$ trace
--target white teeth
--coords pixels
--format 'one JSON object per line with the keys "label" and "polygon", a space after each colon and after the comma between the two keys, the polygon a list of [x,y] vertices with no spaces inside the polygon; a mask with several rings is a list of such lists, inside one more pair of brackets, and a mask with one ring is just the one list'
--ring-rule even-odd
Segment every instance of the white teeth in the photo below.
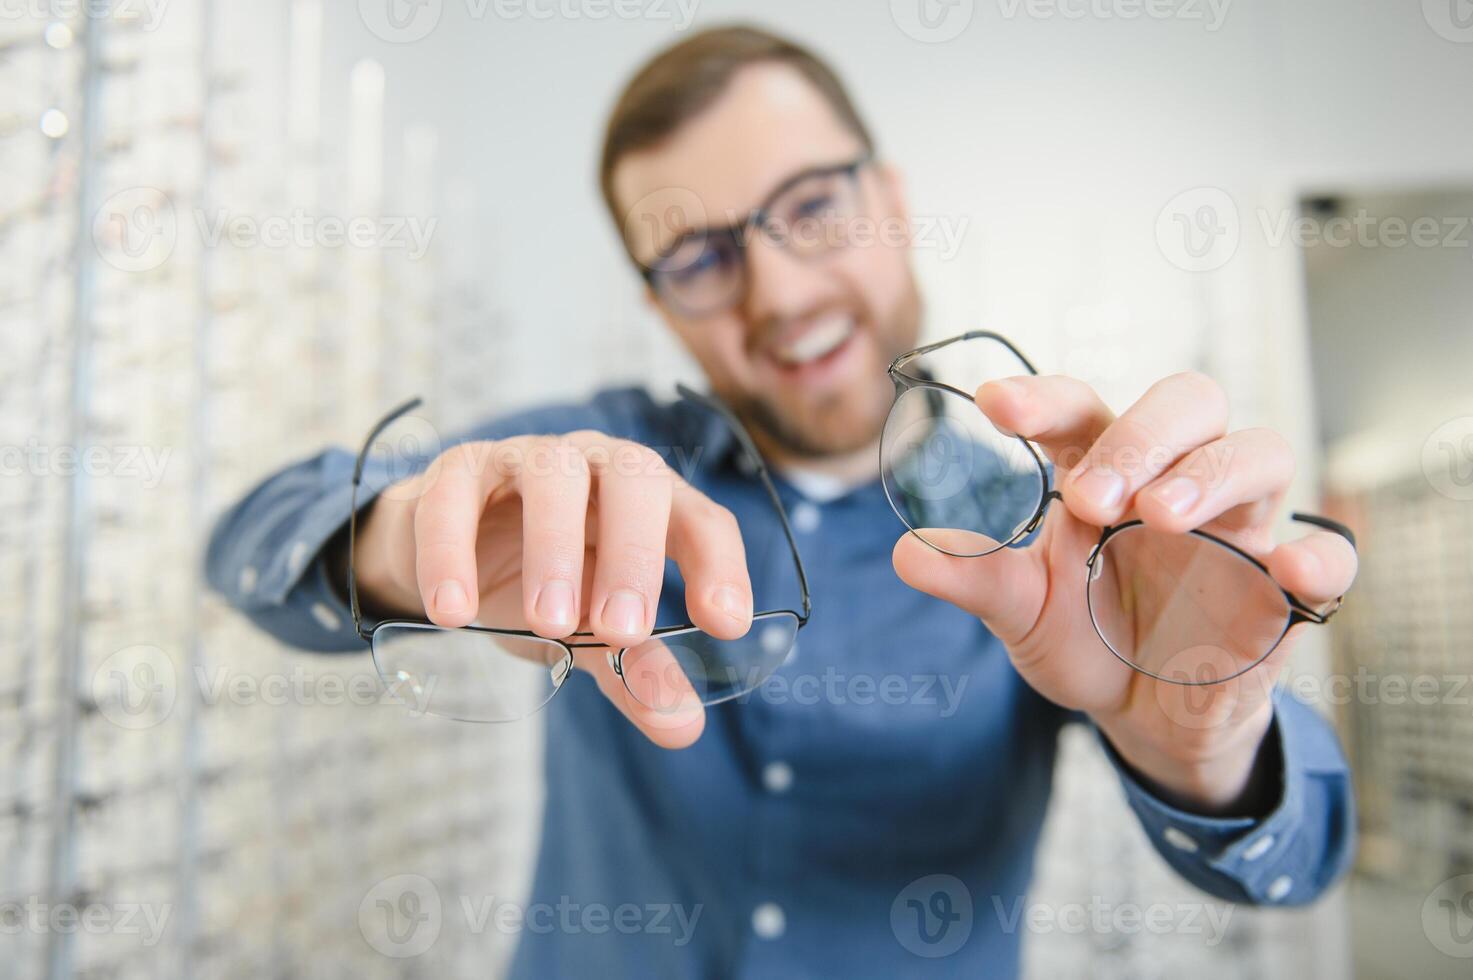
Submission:
{"label": "white teeth", "polygon": [[854,330],[854,321],[848,317],[833,317],[806,331],[794,340],[775,349],[774,354],[780,362],[790,365],[799,365],[816,360],[830,353],[847,340]]}

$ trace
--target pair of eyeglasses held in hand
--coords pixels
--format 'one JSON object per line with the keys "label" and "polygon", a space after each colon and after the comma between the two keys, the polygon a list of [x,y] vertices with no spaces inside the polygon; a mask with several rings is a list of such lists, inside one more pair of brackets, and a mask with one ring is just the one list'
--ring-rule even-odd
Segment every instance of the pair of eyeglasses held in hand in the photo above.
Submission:
{"label": "pair of eyeglasses held in hand", "polygon": [[[884,488],[893,510],[911,532],[935,550],[956,557],[980,557],[1022,544],[1042,523],[1050,503],[1062,496],[1051,484],[1051,472],[1037,448],[1026,439],[996,430],[967,391],[936,379],[941,361],[964,377],[973,391],[988,381],[1039,373],[1011,342],[990,331],[974,331],[906,352],[888,366],[896,395],[881,440],[880,460]],[[1296,623],[1324,624],[1340,606],[1343,596],[1317,610],[1278,585],[1258,558],[1220,534],[1200,529],[1174,535],[1132,520],[1104,528],[1086,561],[1086,601],[1094,629],[1110,652],[1136,671],[1170,683],[1199,686],[1226,682],[1264,662]],[[1294,512],[1291,519],[1342,534],[1354,547],[1354,534],[1342,524],[1323,516]],[[963,530],[968,535],[934,534],[935,530]]]}
{"label": "pair of eyeglasses held in hand", "polygon": [[391,426],[421,403],[418,398],[399,406],[374,426],[358,455],[354,468],[349,529],[347,584],[351,612],[358,635],[370,645],[377,670],[385,685],[406,705],[426,713],[470,722],[513,722],[536,713],[558,693],[573,671],[576,650],[607,656],[631,696],[647,707],[662,711],[680,710],[692,697],[707,706],[735,699],[756,689],[785,661],[812,610],[807,578],[788,518],[767,470],[749,436],[724,405],[680,385],[679,394],[714,411],[726,422],[749,458],[775,510],[795,562],[802,611],[779,609],[754,613],[748,633],[731,641],[712,636],[690,623],[655,628],[648,640],[632,648],[612,649],[581,632],[564,639],[549,639],[527,630],[473,626],[446,628],[422,619],[390,618],[366,625],[360,603],[355,565],[359,490],[376,445]]}

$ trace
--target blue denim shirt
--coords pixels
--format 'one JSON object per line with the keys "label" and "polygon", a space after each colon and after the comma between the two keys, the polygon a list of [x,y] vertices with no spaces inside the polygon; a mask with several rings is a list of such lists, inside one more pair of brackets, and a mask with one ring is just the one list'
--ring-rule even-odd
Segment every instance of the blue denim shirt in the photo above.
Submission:
{"label": "blue denim shirt", "polygon": [[[511,969],[514,977],[1009,977],[1018,974],[1021,925],[1010,913],[1025,900],[1050,790],[1060,726],[1083,719],[1044,700],[1016,675],[1000,642],[975,617],[899,582],[890,555],[901,530],[877,479],[829,502],[812,501],[778,478],[812,584],[813,614],[787,663],[756,694],[710,709],[704,736],[686,751],[652,746],[578,671],[547,707],[546,807],[531,903],[602,905],[611,915],[601,928],[525,928]],[[1175,809],[1143,789],[1106,744],[1130,806],[1161,856],[1191,883],[1227,901],[1288,905],[1314,900],[1342,873],[1353,853],[1353,800],[1347,765],[1331,728],[1308,707],[1281,693],[1263,760],[1278,771],[1279,800],[1262,818],[1207,818]],[[206,570],[212,585],[262,628],[294,647],[367,654],[321,559],[324,546],[347,522],[353,453],[332,449],[271,476],[223,516],[211,537]],[[463,440],[593,429],[653,446],[694,485],[736,514],[745,538],[758,608],[798,608],[797,577],[770,504],[719,418],[693,403],[659,404],[641,389],[604,391],[586,403],[537,409],[477,426]],[[686,622],[680,580],[671,565],[658,622]]]}

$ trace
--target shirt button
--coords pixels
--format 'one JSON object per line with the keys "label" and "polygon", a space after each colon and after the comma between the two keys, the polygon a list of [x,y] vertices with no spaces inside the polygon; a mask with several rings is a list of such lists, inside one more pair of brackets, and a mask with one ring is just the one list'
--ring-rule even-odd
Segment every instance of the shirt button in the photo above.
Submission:
{"label": "shirt button", "polygon": [[781,761],[774,761],[765,766],[762,775],[764,785],[768,791],[774,794],[783,794],[791,787],[793,780],[793,771],[790,765]]}
{"label": "shirt button", "polygon": [[289,572],[295,576],[304,566],[309,554],[309,547],[306,541],[298,540],[293,545],[289,554],[287,563]]}
{"label": "shirt button", "polygon": [[817,529],[821,521],[821,515],[819,509],[811,503],[806,501],[801,501],[792,510],[792,523],[794,528],[801,533],[812,533]]}
{"label": "shirt button", "polygon": [[1190,836],[1178,828],[1174,827],[1167,827],[1163,833],[1164,839],[1175,848],[1192,854],[1198,850],[1198,843]]}
{"label": "shirt button", "polygon": [[1292,889],[1293,881],[1289,876],[1285,875],[1277,878],[1271,883],[1266,891],[1266,896],[1270,902],[1278,902],[1286,897]]}
{"label": "shirt button", "polygon": [[775,903],[765,902],[755,908],[752,915],[752,927],[755,934],[760,938],[766,940],[775,940],[781,937],[785,931],[785,915],[781,907]]}
{"label": "shirt button", "polygon": [[322,628],[330,632],[334,632],[341,628],[341,622],[338,616],[330,607],[318,601],[311,606],[311,613]]}
{"label": "shirt button", "polygon": [[1242,852],[1242,858],[1246,861],[1254,861],[1261,857],[1271,849],[1275,841],[1274,835],[1268,834],[1255,841]]}

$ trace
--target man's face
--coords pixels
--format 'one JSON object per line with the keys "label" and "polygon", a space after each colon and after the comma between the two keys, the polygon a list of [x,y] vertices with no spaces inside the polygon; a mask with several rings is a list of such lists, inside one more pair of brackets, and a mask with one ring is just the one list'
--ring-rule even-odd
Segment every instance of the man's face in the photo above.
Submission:
{"label": "man's face", "polygon": [[[915,345],[921,306],[908,257],[908,235],[892,231],[909,227],[898,179],[889,168],[871,165],[858,170],[858,220],[865,238],[804,258],[760,234],[746,235],[747,288],[733,307],[694,317],[657,297],[662,315],[708,375],[714,390],[757,432],[791,454],[814,457],[860,450],[878,437],[893,395],[885,369],[892,358]],[[657,147],[625,156],[615,167],[613,184],[632,254],[646,265],[689,225],[717,227],[743,220],[786,180],[809,169],[846,163],[860,156],[863,148],[819,92],[796,71],[782,65],[755,65],[738,72],[718,100]]]}

